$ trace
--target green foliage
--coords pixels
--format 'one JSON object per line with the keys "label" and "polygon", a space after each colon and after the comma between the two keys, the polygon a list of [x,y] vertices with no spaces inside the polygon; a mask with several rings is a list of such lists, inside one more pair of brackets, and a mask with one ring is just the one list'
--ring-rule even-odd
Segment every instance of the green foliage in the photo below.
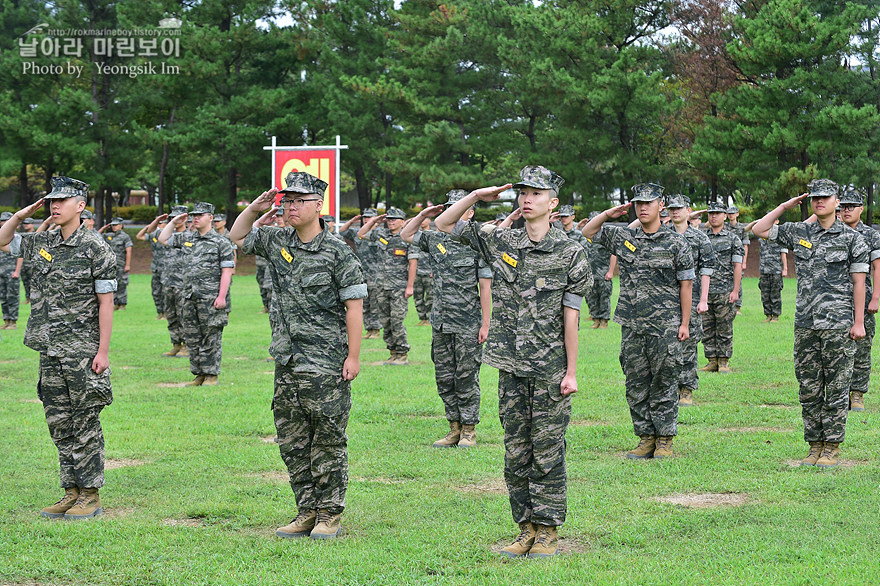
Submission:
{"label": "green foliage", "polygon": [[126,220],[130,220],[136,223],[149,223],[159,215],[158,208],[155,206],[140,205],[138,206],[125,206],[116,208],[115,211],[116,215]]}

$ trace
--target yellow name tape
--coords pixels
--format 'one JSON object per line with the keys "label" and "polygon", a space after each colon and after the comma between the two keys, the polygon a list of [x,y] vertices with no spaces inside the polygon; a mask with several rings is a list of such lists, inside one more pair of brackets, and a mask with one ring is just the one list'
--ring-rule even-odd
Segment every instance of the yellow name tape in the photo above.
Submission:
{"label": "yellow name tape", "polygon": [[634,252],[636,251],[636,247],[631,243],[627,240],[625,240],[624,244],[626,248],[627,248],[631,251]]}
{"label": "yellow name tape", "polygon": [[152,240],[154,243],[158,242],[157,238],[153,237],[155,238],[152,238]]}
{"label": "yellow name tape", "polygon": [[287,248],[282,248],[281,251],[281,256],[289,263],[291,263],[293,259],[292,255],[285,249]]}
{"label": "yellow name tape", "polygon": [[380,237],[378,241],[384,245],[387,245],[388,243],[389,242],[385,239]]}
{"label": "yellow name tape", "polygon": [[193,246],[193,243],[191,242],[184,242],[184,246],[191,247]]}
{"label": "yellow name tape", "polygon": [[400,256],[405,256],[407,253],[406,249],[395,249],[394,252],[395,255]]}
{"label": "yellow name tape", "polygon": [[444,247],[442,243],[438,243],[437,246],[438,250],[443,254],[445,255],[447,253],[447,249]]}
{"label": "yellow name tape", "polygon": [[511,266],[515,268],[517,267],[518,261],[506,253],[503,253],[502,258],[503,261]]}
{"label": "yellow name tape", "polygon": [[41,256],[45,259],[50,262],[52,261],[52,257],[50,253],[48,253],[45,249],[41,248],[39,252],[40,256]]}
{"label": "yellow name tape", "polygon": [[800,240],[799,241],[799,245],[800,245],[808,249],[811,249],[812,247],[812,243],[802,239]]}

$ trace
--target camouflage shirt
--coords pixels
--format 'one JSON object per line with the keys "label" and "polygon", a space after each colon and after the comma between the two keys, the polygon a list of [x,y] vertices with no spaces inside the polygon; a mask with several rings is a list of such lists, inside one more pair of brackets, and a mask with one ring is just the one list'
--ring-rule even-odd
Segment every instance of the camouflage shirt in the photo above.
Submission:
{"label": "camouflage shirt", "polygon": [[433,280],[433,291],[434,299],[430,319],[433,328],[445,333],[472,334],[479,330],[482,320],[478,282],[479,278],[492,278],[492,271],[473,249],[453,240],[445,233],[436,231],[416,232],[412,243],[420,249],[419,263],[429,259],[435,268]]}
{"label": "camouflage shirt", "polygon": [[737,222],[737,225],[732,225],[727,221],[724,226],[726,229],[736,235],[741,241],[744,247],[750,245],[750,240],[745,225],[741,222]]}
{"label": "camouflage shirt", "polygon": [[744,249],[742,239],[722,225],[721,230],[716,234],[708,227],[705,232],[715,252],[716,262],[715,271],[710,282],[709,294],[729,294],[733,291],[734,275],[734,263],[743,263]]}
{"label": "camouflage shirt", "polygon": [[360,264],[349,246],[343,241],[332,236],[326,229],[308,243],[300,241],[295,228],[260,227],[245,238],[242,247],[243,252],[265,258],[272,274],[274,289],[271,314],[272,338],[270,353],[278,363],[291,367],[295,371],[339,375],[348,353],[345,300],[366,298],[367,290]]}
{"label": "camouflage shirt", "polygon": [[11,275],[14,271],[17,263],[17,259],[9,253],[0,251],[0,276],[7,276]]}
{"label": "camouflage shirt", "polygon": [[484,363],[519,377],[535,377],[555,383],[561,382],[567,366],[564,338],[563,307],[580,310],[584,297],[592,285],[593,277],[583,247],[570,240],[560,229],[552,228],[539,243],[531,241],[525,229],[497,229],[493,224],[472,222],[458,222],[452,233],[453,238],[475,249],[491,268],[494,276],[492,297],[493,305],[489,335],[483,354]]}
{"label": "camouflage shirt", "polygon": [[610,260],[612,253],[601,244],[601,237],[605,227],[603,224],[598,233],[591,239],[584,238],[586,245],[587,253],[593,274],[596,279],[604,279],[610,268]]}
{"label": "camouflage shirt", "polygon": [[688,242],[673,230],[661,229],[652,234],[646,234],[640,225],[634,228],[605,225],[595,240],[611,253],[617,256],[620,275],[620,290],[618,302],[614,315],[614,321],[624,326],[661,334],[678,329],[681,324],[681,315],[680,281],[693,281],[695,277],[694,262]]}
{"label": "camouflage shirt", "polygon": [[[694,263],[695,276],[692,291],[692,307],[696,308],[699,302],[701,291],[701,277],[705,275],[710,276],[710,283],[716,267],[716,260],[714,250],[706,234],[689,226],[682,235],[691,247],[691,252]],[[696,314],[695,309],[692,312],[692,318]]]}
{"label": "camouflage shirt", "polygon": [[368,234],[368,238],[377,244],[377,255],[380,265],[380,269],[377,281],[384,290],[405,290],[408,277],[408,259],[419,259],[418,251],[402,239],[399,234],[393,235],[386,228],[375,228]]}
{"label": "camouflage shirt", "polygon": [[[869,262],[872,263],[880,257],[880,234],[876,230],[860,221],[857,225],[855,229],[862,237],[869,249]],[[866,311],[873,293],[872,276],[870,270],[866,276],[866,294],[865,299]]]}
{"label": "camouflage shirt", "polygon": [[560,221],[555,226],[564,232],[566,236],[580,245],[588,252],[589,241],[584,237],[581,231],[576,228],[566,231]]}
{"label": "camouflage shirt", "polygon": [[380,271],[380,263],[378,253],[378,243],[373,241],[368,235],[363,238],[357,236],[358,229],[354,228],[350,228],[340,233],[340,234],[354,243],[356,253],[361,263],[364,274],[367,281],[371,282],[376,279]]}
{"label": "camouflage shirt", "polygon": [[763,238],[759,239],[760,246],[759,253],[759,273],[770,275],[781,275],[783,271],[783,266],[781,254],[789,251],[777,243]]}
{"label": "camouflage shirt", "polygon": [[165,251],[160,275],[160,279],[163,287],[178,288],[182,288],[183,284],[184,274],[187,270],[185,262],[187,253],[183,248],[173,248],[170,244],[175,234],[190,234],[185,230],[182,232],[174,232],[165,247]]}
{"label": "camouflage shirt", "polygon": [[159,241],[158,238],[162,230],[158,229],[147,235],[152,253],[152,258],[150,268],[152,273],[153,272],[161,274],[162,269],[168,248]]}
{"label": "camouflage shirt", "polygon": [[[433,261],[431,255],[422,255],[420,251],[416,274],[425,277],[429,277],[433,275],[434,269]],[[417,234],[425,232],[431,233],[432,232],[438,232],[434,230],[425,231],[420,229]],[[415,237],[413,243],[415,245]]]}
{"label": "camouflage shirt", "polygon": [[795,222],[776,225],[771,228],[768,239],[794,251],[797,282],[795,326],[800,328],[817,329],[849,329],[854,322],[852,273],[869,273],[870,251],[863,238],[854,230],[837,220],[826,230],[818,223]]}
{"label": "camouflage shirt", "polygon": [[[183,292],[185,298],[208,300],[216,299],[219,294],[222,268],[235,268],[234,255],[230,241],[212,229],[203,236],[197,231],[187,231],[174,233],[166,244],[171,248],[176,248],[184,251],[181,263],[183,275]],[[228,303],[225,310],[229,311]]]}
{"label": "camouflage shirt", "polygon": [[100,338],[97,293],[110,293],[116,290],[117,265],[115,256],[102,236],[81,226],[65,241],[60,230],[15,235],[10,245],[10,254],[33,262],[31,299],[32,307],[24,338],[25,345],[39,352],[54,356],[94,356],[98,350]]}
{"label": "camouflage shirt", "polygon": [[111,249],[116,256],[116,263],[118,268],[121,269],[126,265],[126,249],[133,247],[132,238],[123,230],[116,232],[109,232],[102,235],[109,245]]}

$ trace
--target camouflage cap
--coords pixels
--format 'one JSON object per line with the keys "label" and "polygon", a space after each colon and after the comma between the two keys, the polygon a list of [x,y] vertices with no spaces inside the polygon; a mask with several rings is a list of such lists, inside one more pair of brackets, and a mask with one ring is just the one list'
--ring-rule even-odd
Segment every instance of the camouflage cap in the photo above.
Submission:
{"label": "camouflage cap", "polygon": [[283,193],[291,193],[314,194],[321,196],[323,198],[325,190],[329,184],[306,172],[289,172],[285,178],[286,187],[279,191]]}
{"label": "camouflage cap", "polygon": [[214,215],[213,220],[214,222],[221,221],[225,221],[226,219],[226,215],[224,214],[218,214]]}
{"label": "camouflage cap", "polygon": [[707,212],[712,213],[727,213],[727,207],[722,204],[723,203],[717,202],[710,202],[707,207]]}
{"label": "camouflage cap", "polygon": [[551,190],[558,194],[560,187],[564,184],[565,180],[559,175],[545,167],[537,165],[538,166],[526,166],[520,172],[520,181],[514,184],[512,188],[525,187],[530,187]]}
{"label": "camouflage cap", "polygon": [[739,210],[737,206],[733,205],[732,205],[727,208],[725,213],[730,214],[734,214],[739,213]]}
{"label": "camouflage cap", "polygon": [[446,193],[447,201],[442,205],[447,206],[454,204],[459,201],[468,195],[467,191],[460,189],[453,189]]}
{"label": "camouflage cap", "polygon": [[10,220],[13,216],[14,215],[10,212],[7,211],[5,212],[0,213],[0,221],[5,221]]}
{"label": "camouflage cap", "polygon": [[810,197],[823,197],[838,196],[840,190],[838,184],[828,179],[817,179],[811,181],[808,185],[809,193]]}
{"label": "camouflage cap", "polygon": [[211,214],[213,215],[214,211],[214,205],[210,203],[206,202],[195,202],[193,206],[193,210],[190,215]]}
{"label": "camouflage cap", "polygon": [[865,193],[860,190],[853,188],[846,188],[840,198],[840,204],[842,205],[846,204],[850,205],[863,206],[867,197]]}
{"label": "camouflage cap", "polygon": [[504,212],[502,212],[495,215],[495,221],[503,221],[511,214]]}
{"label": "camouflage cap", "polygon": [[188,213],[188,207],[184,205],[176,205],[171,207],[171,211],[169,214],[169,218],[173,218]]}
{"label": "camouflage cap", "polygon": [[643,183],[632,186],[632,190],[634,195],[631,201],[636,202],[649,202],[662,197],[663,195],[664,188],[658,184],[650,183]]}
{"label": "camouflage cap", "polygon": [[86,209],[85,209],[80,213],[81,219],[94,219],[94,214],[90,211]]}
{"label": "camouflage cap", "polygon": [[335,216],[329,215],[330,214],[326,214],[319,217],[326,222],[334,222],[335,224]]}
{"label": "camouflage cap", "polygon": [[669,214],[668,209],[664,208],[660,211],[660,214],[659,214],[661,218],[668,218],[669,216]]}
{"label": "camouflage cap", "polygon": [[275,214],[277,217],[283,216],[284,211],[283,208],[280,207],[276,209]]}
{"label": "camouflage cap", "polygon": [[591,220],[599,216],[601,212],[597,211],[592,211],[587,218]]}
{"label": "camouflage cap", "polygon": [[406,215],[401,209],[394,207],[390,207],[386,212],[386,219],[406,219]]}
{"label": "camouflage cap", "polygon": [[64,199],[72,197],[81,197],[88,198],[88,194],[89,184],[83,182],[66,176],[56,176],[51,178],[52,191],[43,197],[46,199]]}
{"label": "camouflage cap", "polygon": [[667,197],[666,208],[684,208],[690,206],[690,201],[688,197],[681,194],[674,194]]}
{"label": "camouflage cap", "polygon": [[110,226],[120,225],[124,224],[124,219],[120,217],[113,217],[110,222]]}
{"label": "camouflage cap", "polygon": [[569,217],[575,215],[575,211],[572,205],[564,205],[559,208],[558,212],[560,217]]}
{"label": "camouflage cap", "polygon": [[377,211],[373,208],[366,208],[361,215],[365,218],[374,217],[378,215]]}

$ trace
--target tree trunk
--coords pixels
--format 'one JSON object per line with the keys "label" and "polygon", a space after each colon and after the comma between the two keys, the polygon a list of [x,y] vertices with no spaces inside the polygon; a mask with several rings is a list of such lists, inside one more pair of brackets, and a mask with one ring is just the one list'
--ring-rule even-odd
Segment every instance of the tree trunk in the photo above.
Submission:
{"label": "tree trunk", "polygon": [[31,204],[29,191],[27,165],[26,162],[22,162],[19,177],[19,196],[16,208],[20,208],[25,207]]}
{"label": "tree trunk", "polygon": [[230,167],[228,171],[227,180],[227,184],[228,188],[226,205],[227,225],[231,225],[235,220],[238,214],[237,203],[237,169],[234,167]]}
{"label": "tree trunk", "polygon": [[392,185],[392,176],[390,171],[385,171],[385,195],[386,213],[390,206],[390,201]]}
{"label": "tree trunk", "polygon": [[[169,146],[167,141],[163,141],[162,157],[160,162],[158,192],[158,215],[164,213],[164,209],[167,201],[165,177],[169,155]],[[176,106],[174,106],[171,111],[168,122],[167,129],[169,131],[174,121],[176,110]]]}
{"label": "tree trunk", "polygon": [[104,209],[104,194],[105,188],[102,186],[97,189],[94,199],[94,204],[95,226],[99,228],[105,226],[104,218],[105,214]]}
{"label": "tree trunk", "polygon": [[370,193],[365,171],[362,164],[358,163],[355,168],[356,189],[358,196],[358,206],[362,213],[365,208],[371,207],[371,200]]}

